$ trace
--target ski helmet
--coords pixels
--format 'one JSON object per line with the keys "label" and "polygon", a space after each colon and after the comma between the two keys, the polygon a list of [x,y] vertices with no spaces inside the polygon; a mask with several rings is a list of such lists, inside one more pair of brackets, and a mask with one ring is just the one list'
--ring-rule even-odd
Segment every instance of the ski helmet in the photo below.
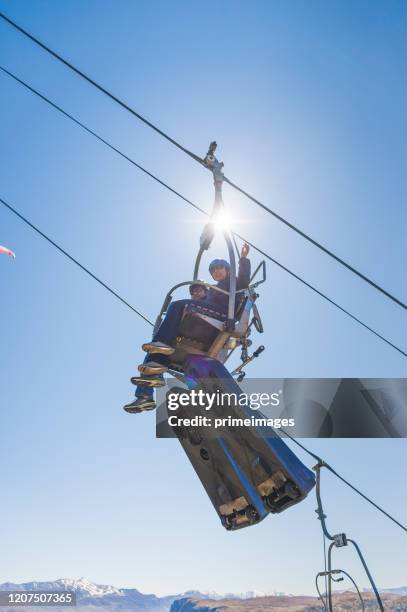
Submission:
{"label": "ski helmet", "polygon": [[192,296],[194,290],[198,288],[202,288],[205,292],[206,294],[208,290],[206,286],[198,282],[191,285],[190,284],[189,291]]}
{"label": "ski helmet", "polygon": [[229,262],[223,259],[214,259],[210,264],[209,268],[209,272],[212,273],[215,267],[223,267],[228,271],[230,271],[230,266]]}

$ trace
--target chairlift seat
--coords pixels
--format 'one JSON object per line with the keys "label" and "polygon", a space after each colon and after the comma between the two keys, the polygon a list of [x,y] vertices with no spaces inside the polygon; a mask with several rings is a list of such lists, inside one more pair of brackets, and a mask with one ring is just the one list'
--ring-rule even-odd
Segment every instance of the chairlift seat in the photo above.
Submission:
{"label": "chairlift seat", "polygon": [[185,306],[184,311],[178,331],[178,337],[190,338],[201,343],[204,351],[208,350],[218,335],[222,330],[227,317],[225,313],[218,311],[207,305],[189,304]]}
{"label": "chairlift seat", "polygon": [[205,353],[218,344],[220,338],[222,338],[219,348],[216,348],[216,354],[218,354],[230,334],[238,338],[247,327],[248,318],[252,303],[244,292],[240,297],[237,307],[235,320],[236,328],[236,332],[229,333],[225,332],[225,324],[227,320],[227,314],[217,309],[209,303],[204,303],[200,304],[192,303],[186,305],[183,314],[180,325],[178,329],[178,340],[177,345],[188,345],[190,339],[199,344],[199,351]]}

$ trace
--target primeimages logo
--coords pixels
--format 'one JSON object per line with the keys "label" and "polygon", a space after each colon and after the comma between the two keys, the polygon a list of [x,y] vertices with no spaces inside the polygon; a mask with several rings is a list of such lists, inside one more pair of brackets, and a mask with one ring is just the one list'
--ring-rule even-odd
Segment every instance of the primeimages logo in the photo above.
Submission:
{"label": "primeimages logo", "polygon": [[211,393],[204,392],[203,390],[192,390],[184,393],[169,393],[167,396],[167,406],[169,410],[176,410],[180,408],[189,406],[202,408],[207,411],[211,410],[213,406],[222,407],[245,406],[254,410],[271,406],[275,407],[280,405],[280,392],[269,393],[265,392],[259,393],[226,393],[218,391]]}

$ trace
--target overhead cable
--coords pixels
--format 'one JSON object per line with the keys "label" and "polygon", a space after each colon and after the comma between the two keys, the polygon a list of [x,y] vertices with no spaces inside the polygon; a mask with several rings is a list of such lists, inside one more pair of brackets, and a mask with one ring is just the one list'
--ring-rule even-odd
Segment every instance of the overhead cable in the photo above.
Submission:
{"label": "overhead cable", "polygon": [[[143,172],[162,186],[204,215],[209,216],[203,209],[139,164],[131,158],[76,118],[67,112],[47,97],[5,68],[0,65],[0,69],[6,74],[71,120],[123,158]],[[267,253],[245,238],[233,231],[233,235],[246,242],[260,254],[279,267],[307,287],[351,318],[399,353],[406,357],[407,353],[365,323],[322,292]]]}
{"label": "overhead cable", "polygon": [[[32,34],[23,28],[3,13],[0,11],[0,17],[10,25],[81,77],[149,127],[197,162],[204,166],[202,158],[192,152],[162,130],[122,100],[59,54]],[[326,254],[398,305],[407,310],[407,304],[402,301],[337,255],[280,215],[271,209],[228,178],[224,176],[224,180],[231,186],[260,207]]]}
{"label": "overhead cable", "polygon": [[32,223],[12,206],[0,197],[0,203],[46,240],[70,260],[112,294],[136,314],[151,326],[154,324],[144,315],[123,298],[115,291],[65,250],[61,247],[53,240]]}
{"label": "overhead cable", "polygon": [[310,450],[288,433],[285,429],[281,428],[281,430],[284,434],[287,437],[317,462],[321,467],[325,467],[327,469],[335,476],[380,512],[399,527],[407,533],[407,526],[401,523],[370,498],[353,485],[342,476],[331,466],[320,457]]}

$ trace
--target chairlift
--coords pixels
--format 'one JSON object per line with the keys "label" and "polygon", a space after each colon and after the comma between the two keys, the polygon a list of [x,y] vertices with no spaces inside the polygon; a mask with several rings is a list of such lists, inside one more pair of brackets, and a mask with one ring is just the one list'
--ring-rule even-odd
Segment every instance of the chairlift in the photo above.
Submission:
{"label": "chairlift", "polygon": [[[236,289],[236,263],[231,230],[225,227],[223,234],[228,249],[230,268],[229,293],[198,279],[202,254],[211,247],[215,232],[215,219],[224,206],[222,197],[223,165],[215,156],[216,143],[212,142],[203,163],[212,170],[215,188],[215,199],[210,221],[204,227],[194,268],[193,279],[176,284],[167,294],[155,324],[154,333],[158,330],[172,300],[173,294],[177,289],[197,283],[228,295],[228,306],[226,314],[209,303],[187,303],[184,309],[168,371],[190,390],[200,388],[209,393],[232,393],[239,397],[242,391],[233,376],[240,382],[245,374],[244,367],[263,352],[265,346],[261,345],[249,356],[249,350],[252,342],[249,337],[253,328],[259,333],[263,333],[263,326],[256,302],[258,298],[257,287],[266,281],[266,268],[264,260],[256,268],[246,289]],[[223,428],[222,435],[212,435],[203,427],[175,427],[174,431],[203,485],[225,529],[232,530],[243,528],[258,523],[268,515],[281,512],[303,500],[315,484],[314,475],[296,456],[272,428],[261,426],[239,428]],[[241,349],[241,365],[230,373],[224,364],[239,345]],[[239,419],[260,415],[248,407],[236,405],[231,410]],[[192,416],[190,407],[175,410],[179,417]],[[204,415],[205,407],[195,408],[192,413]],[[159,407],[168,417],[167,401]],[[185,392],[185,388],[171,388],[171,392]],[[221,414],[223,406],[215,406],[215,414]]]}
{"label": "chairlift", "polygon": [[198,279],[200,266],[203,253],[210,248],[215,235],[216,216],[225,209],[222,196],[223,172],[223,163],[218,161],[214,154],[217,142],[212,142],[203,163],[212,170],[215,188],[215,198],[210,221],[205,226],[200,238],[200,244],[194,267],[193,279],[176,284],[167,293],[154,327],[154,334],[158,330],[172,301],[174,292],[179,289],[198,284],[229,296],[227,314],[208,303],[192,303],[185,306],[184,311],[176,340],[175,351],[170,357],[169,372],[183,381],[185,358],[189,355],[200,355],[215,359],[223,365],[240,345],[242,364],[232,372],[241,381],[244,376],[243,367],[261,354],[265,347],[261,345],[250,357],[248,350],[252,342],[249,338],[253,327],[258,333],[263,333],[263,326],[256,303],[258,298],[257,287],[266,281],[266,261],[261,261],[252,275],[248,287],[243,289],[236,289],[236,261],[230,228],[224,228],[223,234],[228,250],[230,269],[229,292]]}

